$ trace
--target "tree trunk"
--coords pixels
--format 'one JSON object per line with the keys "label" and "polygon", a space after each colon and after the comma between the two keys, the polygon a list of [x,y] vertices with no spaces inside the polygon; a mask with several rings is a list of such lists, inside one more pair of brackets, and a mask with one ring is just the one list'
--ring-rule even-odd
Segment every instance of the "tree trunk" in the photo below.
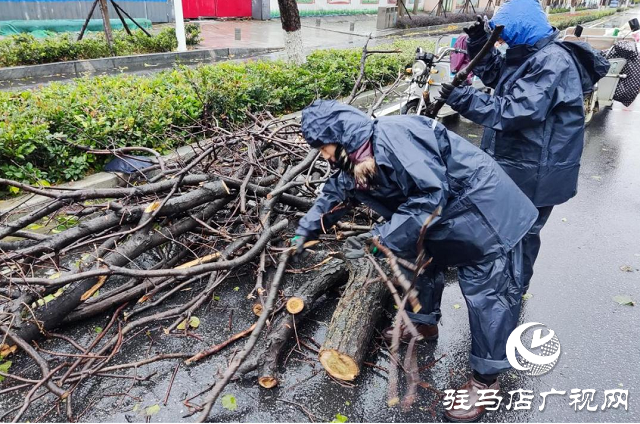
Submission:
{"label": "tree trunk", "polygon": [[284,42],[286,55],[288,61],[298,64],[306,63],[306,58],[303,52],[303,48],[300,17],[296,1],[294,0],[278,0],[282,27],[285,32]]}
{"label": "tree trunk", "polygon": [[405,16],[405,13],[404,0],[397,0],[398,14],[399,17],[401,17]]}
{"label": "tree trunk", "polygon": [[414,0],[413,10],[412,8],[412,10],[414,15],[418,13],[419,7],[419,0]]}
{"label": "tree trunk", "polygon": [[278,360],[283,352],[284,345],[294,336],[294,331],[308,312],[312,309],[316,300],[330,288],[346,282],[349,278],[349,270],[343,261],[334,259],[312,274],[307,274],[308,281],[296,291],[294,296],[302,300],[304,304],[302,311],[294,315],[286,312],[280,317],[267,336],[267,345],[263,353],[258,356],[262,357],[259,362],[258,383],[265,388],[273,388],[278,384],[277,371]]}
{"label": "tree trunk", "polygon": [[103,23],[105,35],[106,40],[110,51],[112,55],[114,55],[113,44],[113,39],[112,32],[109,15],[108,13],[107,0],[99,0],[99,3],[103,19]]}
{"label": "tree trunk", "polygon": [[351,261],[352,277],[344,292],[334,313],[328,329],[326,339],[320,350],[319,359],[326,371],[335,378],[348,381],[354,380],[360,372],[363,360],[368,350],[375,326],[382,314],[384,302],[388,293],[384,284],[380,281],[368,282],[373,267],[365,258],[357,261]]}

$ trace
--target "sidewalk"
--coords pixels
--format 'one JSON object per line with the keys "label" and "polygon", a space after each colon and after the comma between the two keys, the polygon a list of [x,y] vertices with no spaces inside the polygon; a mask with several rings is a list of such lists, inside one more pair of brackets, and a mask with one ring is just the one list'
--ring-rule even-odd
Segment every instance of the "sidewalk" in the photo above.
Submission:
{"label": "sidewalk", "polygon": [[[284,48],[284,35],[279,18],[266,21],[238,20],[218,21],[199,21],[202,31],[202,39],[199,48],[244,47]],[[356,16],[341,16],[302,18],[302,34],[305,50],[314,50],[318,48],[344,47],[353,44],[360,46],[370,34],[375,37],[385,35],[389,35],[389,31],[376,31],[376,15],[358,15]],[[240,31],[240,40],[236,40],[236,30]],[[353,23],[353,31],[350,30]]]}

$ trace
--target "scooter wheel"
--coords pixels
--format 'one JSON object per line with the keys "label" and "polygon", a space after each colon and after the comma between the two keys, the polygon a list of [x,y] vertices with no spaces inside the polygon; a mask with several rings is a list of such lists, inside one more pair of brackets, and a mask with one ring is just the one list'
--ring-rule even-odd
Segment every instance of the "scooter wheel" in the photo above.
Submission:
{"label": "scooter wheel", "polygon": [[400,114],[405,115],[415,115],[417,111],[417,109],[419,105],[419,99],[413,99],[403,105],[400,111]]}

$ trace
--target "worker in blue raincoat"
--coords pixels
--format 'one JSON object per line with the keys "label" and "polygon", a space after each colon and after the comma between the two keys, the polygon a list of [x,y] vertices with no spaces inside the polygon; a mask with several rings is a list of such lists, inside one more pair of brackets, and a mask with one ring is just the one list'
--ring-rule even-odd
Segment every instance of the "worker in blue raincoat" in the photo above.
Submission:
{"label": "worker in blue raincoat", "polygon": [[[364,203],[387,221],[374,227],[371,233],[349,238],[345,252],[348,258],[362,257],[367,247],[366,240],[375,236],[398,256],[411,260],[416,259],[419,234],[426,219],[441,207],[441,212],[427,229],[424,247],[434,261],[416,283],[422,310],[408,314],[424,338],[434,341],[438,335],[437,324],[441,316],[440,301],[444,286],[444,269],[448,266],[458,267],[459,283],[468,307],[472,341],[470,360],[474,375],[465,386],[473,399],[479,389],[498,389],[497,374],[510,368],[505,352],[507,338],[517,324],[523,291],[521,274],[522,258],[520,241],[536,220],[537,210],[493,159],[470,143],[429,118],[417,116],[389,116],[373,120],[355,108],[332,101],[316,101],[302,112],[302,133],[312,147],[319,148],[325,158],[340,171],[329,178],[314,205],[300,221],[293,241],[302,252],[304,243],[332,227],[353,205]],[[467,415],[477,418],[484,413],[484,407],[470,408]],[[410,338],[409,332],[404,328],[401,336],[404,341]]]}
{"label": "worker in blue raincoat", "polygon": [[[559,42],[557,30],[550,25],[538,0],[511,0],[503,5],[488,24],[492,28],[499,24],[505,26],[500,37],[509,45],[504,56],[495,48],[472,71],[487,85],[495,90],[493,96],[470,86],[455,88],[449,84],[443,85],[440,96],[449,105],[468,119],[485,127],[481,148],[496,160],[539,210],[537,221],[523,240],[525,292],[533,274],[533,266],[540,248],[540,232],[550,215],[553,207],[566,201],[576,194],[579,169],[584,140],[583,91],[590,90],[601,75],[595,75],[588,65],[598,66],[604,61],[604,75],[608,67],[608,63],[589,49],[585,49],[576,44],[570,45],[581,50],[579,58],[572,54],[566,43]],[[476,24],[465,30],[469,36],[468,53],[474,58],[488,39],[487,27],[479,17]]]}

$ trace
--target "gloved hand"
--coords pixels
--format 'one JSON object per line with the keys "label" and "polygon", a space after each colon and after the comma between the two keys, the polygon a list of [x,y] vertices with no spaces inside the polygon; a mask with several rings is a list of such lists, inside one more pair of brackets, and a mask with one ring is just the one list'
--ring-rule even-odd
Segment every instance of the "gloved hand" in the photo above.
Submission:
{"label": "gloved hand", "polygon": [[294,255],[297,256],[301,255],[305,250],[304,244],[308,241],[308,240],[307,236],[297,235],[290,239],[290,245],[295,248],[295,250]]}
{"label": "gloved hand", "polygon": [[449,97],[453,91],[455,87],[452,84],[448,83],[443,83],[441,88],[439,92],[439,99],[445,102],[446,102]]}
{"label": "gloved hand", "polygon": [[485,22],[483,18],[479,15],[478,15],[475,23],[469,27],[462,29],[468,36],[470,40],[478,39],[482,37],[486,34],[485,27]]}
{"label": "gloved hand", "polygon": [[[365,243],[373,237],[372,232],[368,232],[356,236],[352,236],[348,238],[345,242],[345,246],[343,249],[346,259],[356,259],[364,257],[368,247]],[[377,253],[377,248],[374,246],[369,247],[369,253]]]}

